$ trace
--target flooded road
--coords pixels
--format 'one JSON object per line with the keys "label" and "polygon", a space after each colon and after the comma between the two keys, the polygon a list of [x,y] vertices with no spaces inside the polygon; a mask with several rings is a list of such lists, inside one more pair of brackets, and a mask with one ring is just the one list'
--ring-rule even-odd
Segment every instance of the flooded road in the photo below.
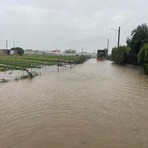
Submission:
{"label": "flooded road", "polygon": [[105,61],[97,62],[94,58],[81,65],[79,65],[70,70],[63,71],[59,73],[49,73],[36,77],[32,80],[23,80],[16,82],[11,82],[3,84],[0,84],[0,148],[84,148],[148,148],[148,76],[144,75],[142,70],[134,67],[129,67],[127,66],[123,67],[113,64],[109,61]]}

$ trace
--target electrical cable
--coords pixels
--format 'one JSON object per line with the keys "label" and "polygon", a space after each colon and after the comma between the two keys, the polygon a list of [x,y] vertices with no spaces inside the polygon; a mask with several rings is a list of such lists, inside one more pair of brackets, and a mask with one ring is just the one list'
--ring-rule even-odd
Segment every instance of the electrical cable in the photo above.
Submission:
{"label": "electrical cable", "polygon": [[126,27],[127,25],[131,23],[136,16],[143,10],[148,3],[148,0],[147,0],[137,12],[130,18],[128,22],[123,25],[122,24],[122,28]]}

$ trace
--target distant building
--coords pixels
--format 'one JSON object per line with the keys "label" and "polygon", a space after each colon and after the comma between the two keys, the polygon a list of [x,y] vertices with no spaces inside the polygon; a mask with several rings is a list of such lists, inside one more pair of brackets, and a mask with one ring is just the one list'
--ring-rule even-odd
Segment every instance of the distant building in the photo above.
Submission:
{"label": "distant building", "polygon": [[61,55],[62,54],[60,50],[54,50],[50,51],[48,50],[43,52],[45,53],[43,54],[50,55]]}
{"label": "distant building", "polygon": [[0,49],[0,55],[10,55],[10,50],[6,49]]}
{"label": "distant building", "polygon": [[91,55],[91,58],[96,58],[97,56],[97,55],[94,51]]}
{"label": "distant building", "polygon": [[91,53],[85,52],[80,52],[76,54],[79,56],[91,56]]}
{"label": "distant building", "polygon": [[25,51],[24,49],[24,54],[28,54],[31,55],[31,54],[35,55],[39,55],[43,54],[43,51],[35,50],[30,49],[26,49]]}
{"label": "distant building", "polygon": [[53,50],[50,52],[56,53],[60,53],[62,51],[58,50]]}
{"label": "distant building", "polygon": [[68,49],[67,51],[66,49],[64,53],[72,53],[72,54],[76,53],[76,50],[72,49]]}
{"label": "distant building", "polygon": [[67,49],[69,50],[65,50],[64,53],[65,56],[75,56],[76,54],[76,50],[72,49]]}

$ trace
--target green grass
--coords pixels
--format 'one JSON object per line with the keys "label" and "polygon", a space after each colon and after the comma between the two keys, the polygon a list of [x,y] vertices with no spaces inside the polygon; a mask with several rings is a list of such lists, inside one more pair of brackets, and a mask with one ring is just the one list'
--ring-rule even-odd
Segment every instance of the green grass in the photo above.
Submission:
{"label": "green grass", "polygon": [[58,60],[61,64],[63,62],[66,63],[80,63],[81,61],[81,57],[75,56],[56,56],[40,55],[30,55],[16,56],[4,55],[0,55],[0,71],[15,70],[23,70],[25,68],[40,68],[42,66],[56,65],[58,62]]}

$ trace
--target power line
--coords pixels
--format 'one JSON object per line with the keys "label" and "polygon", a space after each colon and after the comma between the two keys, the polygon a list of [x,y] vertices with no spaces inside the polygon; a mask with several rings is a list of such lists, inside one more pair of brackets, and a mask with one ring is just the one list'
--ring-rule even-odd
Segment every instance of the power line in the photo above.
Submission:
{"label": "power line", "polygon": [[[132,16],[128,22],[123,25],[122,24],[122,28],[126,27],[127,25],[131,23],[136,16],[143,10],[148,3],[148,0],[145,1],[147,2],[144,3],[140,9],[138,9],[136,13]],[[117,34],[116,36],[111,42],[113,43],[117,37]],[[118,47],[119,45],[119,41],[118,42]],[[119,38],[117,39],[119,40]],[[119,28],[120,28],[120,27],[119,26]],[[116,29],[116,31],[117,31],[117,30]],[[119,31],[118,32],[119,34]],[[119,36],[119,35],[118,34],[118,36]]]}
{"label": "power line", "polygon": [[110,41],[113,43],[115,41],[118,35],[117,33],[114,38],[112,38],[114,39]]}
{"label": "power line", "polygon": [[128,22],[123,25],[122,24],[122,28],[123,28],[132,22],[135,17],[143,10],[148,3],[148,0],[147,0],[137,12],[130,18]]}

